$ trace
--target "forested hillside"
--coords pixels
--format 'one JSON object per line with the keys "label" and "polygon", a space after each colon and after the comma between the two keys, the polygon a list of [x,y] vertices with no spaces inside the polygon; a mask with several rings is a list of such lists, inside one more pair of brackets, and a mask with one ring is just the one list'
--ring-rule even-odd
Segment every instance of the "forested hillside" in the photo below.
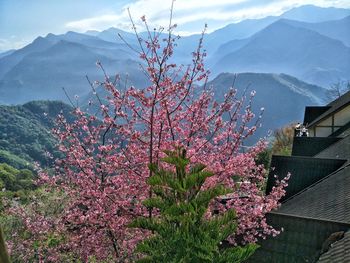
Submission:
{"label": "forested hillside", "polygon": [[58,152],[55,148],[55,140],[50,132],[54,125],[56,116],[61,112],[68,118],[72,109],[71,107],[61,102],[53,101],[33,101],[23,105],[13,106],[4,106],[0,105],[0,163],[7,163],[17,168],[27,168],[32,166],[33,161],[37,161],[42,165],[47,165],[52,162],[50,155],[54,157],[58,157]]}

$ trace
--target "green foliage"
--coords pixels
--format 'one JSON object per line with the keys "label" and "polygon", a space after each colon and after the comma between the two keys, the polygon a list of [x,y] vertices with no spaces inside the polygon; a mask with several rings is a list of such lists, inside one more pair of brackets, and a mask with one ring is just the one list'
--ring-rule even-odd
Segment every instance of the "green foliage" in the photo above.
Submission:
{"label": "green foliage", "polygon": [[0,164],[0,218],[4,208],[3,199],[15,199],[23,204],[27,203],[30,192],[36,188],[34,184],[35,174],[31,170],[25,169],[21,169],[19,170],[9,165],[4,163]]}
{"label": "green foliage", "polygon": [[54,125],[56,117],[61,111],[68,119],[72,119],[71,113],[72,108],[60,102],[50,101],[35,101],[27,103],[22,106],[4,106],[0,105],[0,162],[5,162],[17,168],[26,168],[26,163],[36,161],[45,166],[51,164],[53,161],[44,154],[49,151],[54,157],[58,157],[59,153],[55,147],[56,142],[50,132]]}
{"label": "green foliage", "polygon": [[272,145],[272,154],[279,155],[289,156],[291,155],[294,136],[294,130],[295,124],[292,123],[290,124],[274,131],[274,139]]}
{"label": "green foliage", "polygon": [[34,189],[34,185],[33,181],[35,177],[35,176],[32,171],[31,171],[27,169],[23,169],[19,170],[7,164],[3,163],[4,164],[0,164],[0,186],[1,184],[3,189],[4,188],[9,191],[30,190]]}
{"label": "green foliage", "polygon": [[232,246],[225,248],[221,243],[234,233],[237,225],[235,211],[231,209],[224,213],[210,218],[206,217],[210,204],[217,197],[230,193],[230,190],[219,184],[206,190],[201,189],[205,181],[212,173],[206,170],[204,165],[198,164],[189,168],[189,160],[185,157],[186,153],[182,149],[175,152],[166,151],[167,157],[162,159],[166,167],[174,167],[174,169],[164,169],[152,163],[149,167],[153,175],[147,180],[154,195],[143,202],[147,208],[157,210],[159,217],[140,217],[131,223],[130,227],[145,229],[153,233],[150,238],[138,244],[137,249],[144,257],[138,261],[141,262],[241,262],[254,253],[256,246],[252,244],[244,247]]}
{"label": "green foliage", "polygon": [[33,169],[32,164],[28,162],[28,161],[17,156],[13,154],[8,151],[4,150],[0,150],[0,163],[6,163],[18,169],[25,169],[23,168]]}
{"label": "green foliage", "polygon": [[268,170],[270,166],[271,159],[272,153],[272,149],[268,148],[266,148],[266,149],[258,154],[256,160],[256,164],[261,165],[263,165],[266,170]]}
{"label": "green foliage", "polygon": [[259,153],[256,159],[256,162],[258,165],[262,164],[266,170],[269,170],[271,161],[272,155],[275,155],[290,156],[292,152],[292,149],[294,137],[294,128],[296,124],[295,123],[291,123],[281,128],[275,130],[271,142],[271,146],[263,151]]}

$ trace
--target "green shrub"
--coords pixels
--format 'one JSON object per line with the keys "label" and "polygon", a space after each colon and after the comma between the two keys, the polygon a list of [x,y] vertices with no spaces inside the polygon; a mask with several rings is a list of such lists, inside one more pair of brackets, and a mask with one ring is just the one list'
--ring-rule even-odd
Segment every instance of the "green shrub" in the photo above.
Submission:
{"label": "green shrub", "polygon": [[141,262],[218,262],[240,262],[248,258],[256,250],[256,245],[248,245],[244,247],[234,246],[225,247],[221,245],[236,229],[236,217],[234,209],[207,219],[205,215],[209,208],[209,204],[216,198],[231,192],[221,185],[205,190],[200,190],[207,177],[213,176],[211,172],[206,170],[204,165],[198,164],[188,168],[189,162],[182,149],[176,152],[167,152],[167,157],[161,160],[168,166],[173,166],[175,169],[163,169],[154,164],[150,165],[150,169],[153,173],[148,182],[155,196],[144,201],[144,205],[149,209],[155,209],[159,212],[159,216],[153,217],[140,217],[129,226],[148,230],[153,233],[150,238],[138,244],[136,251],[145,256],[138,261]]}

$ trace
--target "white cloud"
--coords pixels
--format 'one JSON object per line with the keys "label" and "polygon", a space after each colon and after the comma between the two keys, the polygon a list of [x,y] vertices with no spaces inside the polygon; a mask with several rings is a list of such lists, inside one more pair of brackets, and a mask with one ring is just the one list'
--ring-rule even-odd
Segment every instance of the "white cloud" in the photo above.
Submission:
{"label": "white cloud", "polygon": [[[174,16],[173,21],[181,26],[178,30],[188,33],[200,32],[205,22],[214,21],[221,27],[233,22],[238,22],[244,19],[253,18],[261,18],[270,15],[278,15],[291,8],[306,4],[312,4],[325,7],[331,6],[338,7],[350,7],[350,1],[346,0],[272,0],[263,4],[261,0],[177,0],[174,4]],[[146,15],[146,17],[152,26],[168,25],[169,19],[171,0],[138,0],[126,6],[118,13],[112,13],[74,21],[68,22],[65,26],[71,30],[75,30],[81,32],[89,30],[102,30],[113,26],[125,30],[130,31],[131,27],[127,10],[128,6],[137,26],[141,26],[139,19],[142,15]],[[197,22],[196,27],[188,24]]]}
{"label": "white cloud", "polygon": [[17,49],[21,48],[25,45],[28,44],[28,40],[20,39],[16,37],[18,36],[11,36],[10,39],[0,39],[0,52],[6,51],[12,49]]}
{"label": "white cloud", "polygon": [[80,31],[85,30],[97,30],[102,28],[100,27],[104,27],[107,24],[114,24],[117,22],[122,20],[122,17],[117,15],[104,15],[96,17],[73,21],[66,23],[66,27],[68,28],[75,29]]}
{"label": "white cloud", "polygon": [[[126,30],[131,30],[130,22],[127,10],[128,7],[138,27],[141,25],[139,18],[144,15],[146,15],[148,21],[153,25],[159,26],[168,24],[171,4],[171,0],[139,0],[128,5],[124,6],[121,12],[99,16],[68,22],[65,26],[71,30],[84,31],[93,29],[96,30],[102,30],[114,26]],[[224,14],[223,10],[228,6],[232,7],[232,6],[246,2],[250,0],[218,0],[214,1],[192,0],[177,0],[174,4],[174,22],[180,24],[188,23],[209,18],[217,20],[223,20],[223,17],[228,17],[229,13]]]}

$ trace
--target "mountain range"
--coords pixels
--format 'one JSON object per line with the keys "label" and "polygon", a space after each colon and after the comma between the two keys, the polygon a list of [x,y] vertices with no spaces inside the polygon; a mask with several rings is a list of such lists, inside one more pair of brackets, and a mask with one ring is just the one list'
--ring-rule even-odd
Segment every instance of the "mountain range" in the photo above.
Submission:
{"label": "mountain range", "polygon": [[[213,71],[217,73],[222,71],[237,72],[266,72],[287,73],[314,84],[326,86],[339,80],[350,79],[350,48],[339,40],[328,37],[312,30],[294,25],[294,21],[279,19],[243,42],[234,41],[220,48],[213,64]],[[347,29],[350,30],[350,17],[349,17],[338,23],[344,25],[341,29],[348,23]]]}
{"label": "mountain range", "polygon": [[[279,16],[271,16],[259,19],[250,19],[228,25],[204,36],[204,47],[208,53],[206,64],[212,73],[210,83],[214,88],[215,95],[218,99],[230,86],[236,75],[235,89],[242,90],[249,84],[251,90],[257,91],[253,110],[258,111],[261,107],[265,108],[262,127],[257,133],[256,138],[266,136],[269,131],[293,121],[301,120],[303,116],[298,116],[306,105],[318,105],[324,103],[326,90],[331,84],[350,79],[350,9],[324,8],[309,5],[292,9]],[[92,81],[104,79],[104,72],[95,65],[97,61],[101,62],[106,72],[111,76],[119,75],[122,85],[133,85],[137,87],[145,87],[148,83],[147,77],[141,72],[139,55],[134,52],[138,44],[134,34],[115,28],[110,28],[103,31],[89,31],[85,33],[69,32],[59,35],[51,34],[36,38],[33,42],[18,50],[10,50],[0,54],[0,104],[22,104],[32,100],[59,100],[67,102],[67,96],[79,95],[81,105],[85,105],[92,94],[86,75]],[[175,51],[174,62],[188,64],[191,53],[198,46],[199,34],[179,38]],[[139,34],[145,37],[145,32]]]}
{"label": "mountain range", "polygon": [[[295,76],[301,80],[327,88],[333,83],[350,79],[350,9],[324,8],[309,5],[292,9],[279,16],[272,16],[259,19],[250,19],[228,25],[204,36],[204,47],[208,52],[207,64],[212,73],[212,79],[222,72],[235,73],[242,73],[247,72],[285,74]],[[147,79],[140,70],[140,61],[136,53],[132,49],[137,47],[137,42],[134,34],[113,28],[102,31],[89,31],[85,33],[69,32],[59,35],[49,34],[44,37],[38,37],[30,44],[18,50],[13,50],[0,54],[0,103],[9,104],[24,103],[31,100],[42,99],[57,99],[67,101],[66,95],[62,90],[63,86],[70,96],[78,95],[83,96],[91,91],[85,76],[88,75],[91,80],[98,80],[103,78],[103,72],[95,66],[96,61],[101,61],[107,73],[113,76],[119,74],[123,78],[128,78],[128,85],[143,86],[147,85]],[[189,56],[198,43],[199,35],[191,35],[180,39],[176,48],[174,61],[178,63],[189,63]],[[118,34],[122,35],[123,39],[118,38]],[[125,41],[132,47],[126,46]]]}
{"label": "mountain range", "polygon": [[267,137],[278,127],[282,127],[288,123],[299,122],[303,119],[302,115],[305,105],[319,105],[323,103],[325,99],[325,90],[318,86],[309,84],[289,75],[283,74],[261,73],[240,73],[236,74],[228,73],[222,73],[207,84],[213,86],[217,97],[222,98],[227,90],[234,82],[234,86],[238,91],[238,95],[241,96],[246,88],[248,94],[252,91],[256,92],[252,106],[254,114],[258,115],[262,107],[264,110],[261,122],[261,126],[254,135],[255,136],[246,142],[249,144],[254,143],[258,138]]}
{"label": "mountain range", "polygon": [[[258,113],[263,106],[265,108],[260,127],[251,139],[245,142],[250,145],[260,138],[268,136],[270,131],[287,123],[294,122],[302,119],[301,113],[304,105],[311,105],[320,104],[325,92],[323,88],[303,82],[291,76],[284,74],[256,73],[242,73],[238,74],[226,73],[222,73],[207,84],[213,86],[217,97],[222,98],[224,93],[231,87],[233,82],[240,96],[248,86],[248,93],[256,89],[256,95],[253,101],[253,111]],[[50,152],[54,157],[58,157],[59,153],[55,147],[56,143],[50,132],[54,125],[56,116],[60,113],[64,114],[68,121],[73,121],[73,115],[70,114],[73,108],[62,102],[58,101],[33,101],[20,105],[10,106],[0,105],[0,163],[5,162],[19,169],[26,168],[30,168],[33,161],[38,161],[42,166],[50,165],[52,160],[45,153]],[[271,94],[273,94],[275,99],[271,99]]]}

